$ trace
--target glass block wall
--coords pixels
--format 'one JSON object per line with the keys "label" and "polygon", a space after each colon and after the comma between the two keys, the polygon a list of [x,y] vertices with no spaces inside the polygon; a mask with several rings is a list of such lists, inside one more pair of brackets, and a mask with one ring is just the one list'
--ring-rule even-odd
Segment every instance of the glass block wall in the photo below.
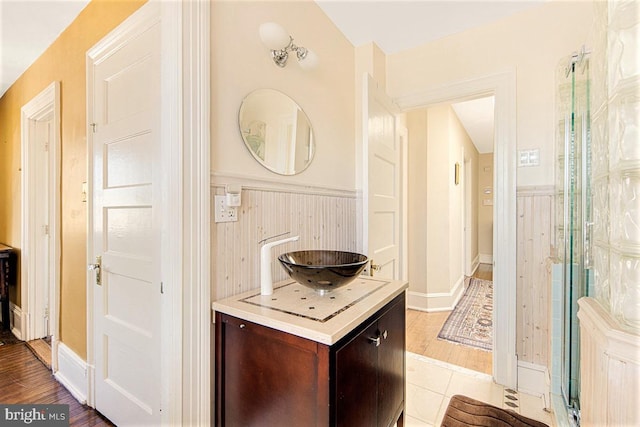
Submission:
{"label": "glass block wall", "polygon": [[640,332],[640,54],[640,2],[633,0],[611,1],[605,2],[595,1],[595,34],[591,58],[593,82],[591,93],[592,117],[592,143],[593,235],[594,239],[593,256],[593,271],[595,282],[595,297],[604,306],[624,325],[630,329]]}

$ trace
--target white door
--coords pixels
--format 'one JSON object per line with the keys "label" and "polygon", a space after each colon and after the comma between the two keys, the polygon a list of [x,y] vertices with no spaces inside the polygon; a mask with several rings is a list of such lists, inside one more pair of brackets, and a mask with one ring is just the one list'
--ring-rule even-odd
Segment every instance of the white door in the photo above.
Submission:
{"label": "white door", "polygon": [[401,276],[400,247],[400,221],[401,179],[400,148],[397,133],[396,115],[397,109],[385,93],[377,87],[377,83],[369,77],[366,86],[368,105],[364,110],[364,121],[366,125],[365,140],[365,175],[366,186],[364,200],[365,217],[367,221],[364,234],[364,246],[372,263],[370,267],[372,275],[396,280]]}
{"label": "white door", "polygon": [[161,421],[161,342],[160,333],[162,329],[160,260],[161,252],[161,172],[158,167],[161,159],[160,140],[160,23],[156,21],[142,23],[143,27],[135,37],[125,34],[122,40],[112,40],[106,49],[89,61],[90,137],[92,144],[92,229],[89,237],[92,244],[90,255],[94,256],[99,267],[92,272],[93,286],[93,347],[95,366],[95,408],[118,425],[159,425]]}
{"label": "white door", "polygon": [[36,187],[38,194],[33,200],[33,213],[36,218],[36,227],[31,231],[35,233],[33,241],[34,246],[32,254],[35,258],[34,263],[35,267],[33,281],[34,297],[34,307],[33,311],[34,319],[32,339],[43,338],[50,335],[50,323],[49,319],[50,309],[50,280],[49,257],[49,226],[50,222],[49,213],[49,145],[53,135],[53,121],[50,116],[45,119],[32,122],[34,139],[33,163]]}

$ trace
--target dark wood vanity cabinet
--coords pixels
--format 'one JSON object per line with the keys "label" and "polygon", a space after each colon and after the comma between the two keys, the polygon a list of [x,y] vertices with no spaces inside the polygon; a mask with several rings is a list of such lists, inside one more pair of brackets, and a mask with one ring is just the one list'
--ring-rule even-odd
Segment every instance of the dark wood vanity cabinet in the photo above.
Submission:
{"label": "dark wood vanity cabinet", "polygon": [[335,344],[330,346],[216,312],[215,357],[216,364],[215,417],[217,426],[344,426],[355,427],[390,426],[396,422],[402,427],[405,402],[405,297],[403,292]]}

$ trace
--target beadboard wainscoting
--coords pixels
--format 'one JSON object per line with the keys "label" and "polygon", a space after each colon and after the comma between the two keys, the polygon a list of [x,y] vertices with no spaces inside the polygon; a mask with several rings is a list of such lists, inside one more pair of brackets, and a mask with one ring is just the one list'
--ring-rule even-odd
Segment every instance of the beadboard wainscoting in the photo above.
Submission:
{"label": "beadboard wainscoting", "polygon": [[581,426],[640,426],[640,409],[637,403],[640,390],[640,339],[638,334],[623,326],[593,298],[586,297],[578,300],[579,306],[578,317],[580,321],[580,347],[581,371],[580,375],[581,401]]}
{"label": "beadboard wainscoting", "polygon": [[550,307],[551,265],[554,219],[554,186],[543,187],[518,187],[517,194],[517,300],[516,353],[518,357],[519,388],[535,394],[547,394],[550,362]]}
{"label": "beadboard wainscoting", "polygon": [[519,187],[517,193],[517,324],[517,352],[519,360],[539,365],[548,366],[550,299],[551,265],[549,261],[551,254],[553,223],[553,207],[554,187]]}
{"label": "beadboard wainscoting", "polygon": [[212,299],[217,300],[260,287],[260,240],[289,231],[289,236],[300,236],[299,241],[284,244],[273,249],[272,271],[274,283],[288,277],[277,260],[278,255],[288,251],[310,249],[332,249],[359,252],[357,236],[357,209],[358,199],[356,191],[287,183],[279,180],[266,180],[235,175],[212,175],[212,196],[224,194],[226,184],[242,184],[242,204],[237,210],[238,222],[215,223],[213,219],[214,209],[212,205]]}

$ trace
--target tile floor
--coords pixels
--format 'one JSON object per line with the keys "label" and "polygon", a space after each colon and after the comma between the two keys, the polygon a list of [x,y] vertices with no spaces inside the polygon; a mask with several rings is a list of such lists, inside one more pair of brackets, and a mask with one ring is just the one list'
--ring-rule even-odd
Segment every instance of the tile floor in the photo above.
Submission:
{"label": "tile floor", "polygon": [[513,410],[523,415],[543,422],[551,427],[555,426],[552,414],[544,410],[543,398],[512,391],[494,383],[489,375],[473,371],[423,356],[407,352],[407,395],[405,426],[411,427],[439,426],[450,399],[454,394],[460,394],[507,409]]}

